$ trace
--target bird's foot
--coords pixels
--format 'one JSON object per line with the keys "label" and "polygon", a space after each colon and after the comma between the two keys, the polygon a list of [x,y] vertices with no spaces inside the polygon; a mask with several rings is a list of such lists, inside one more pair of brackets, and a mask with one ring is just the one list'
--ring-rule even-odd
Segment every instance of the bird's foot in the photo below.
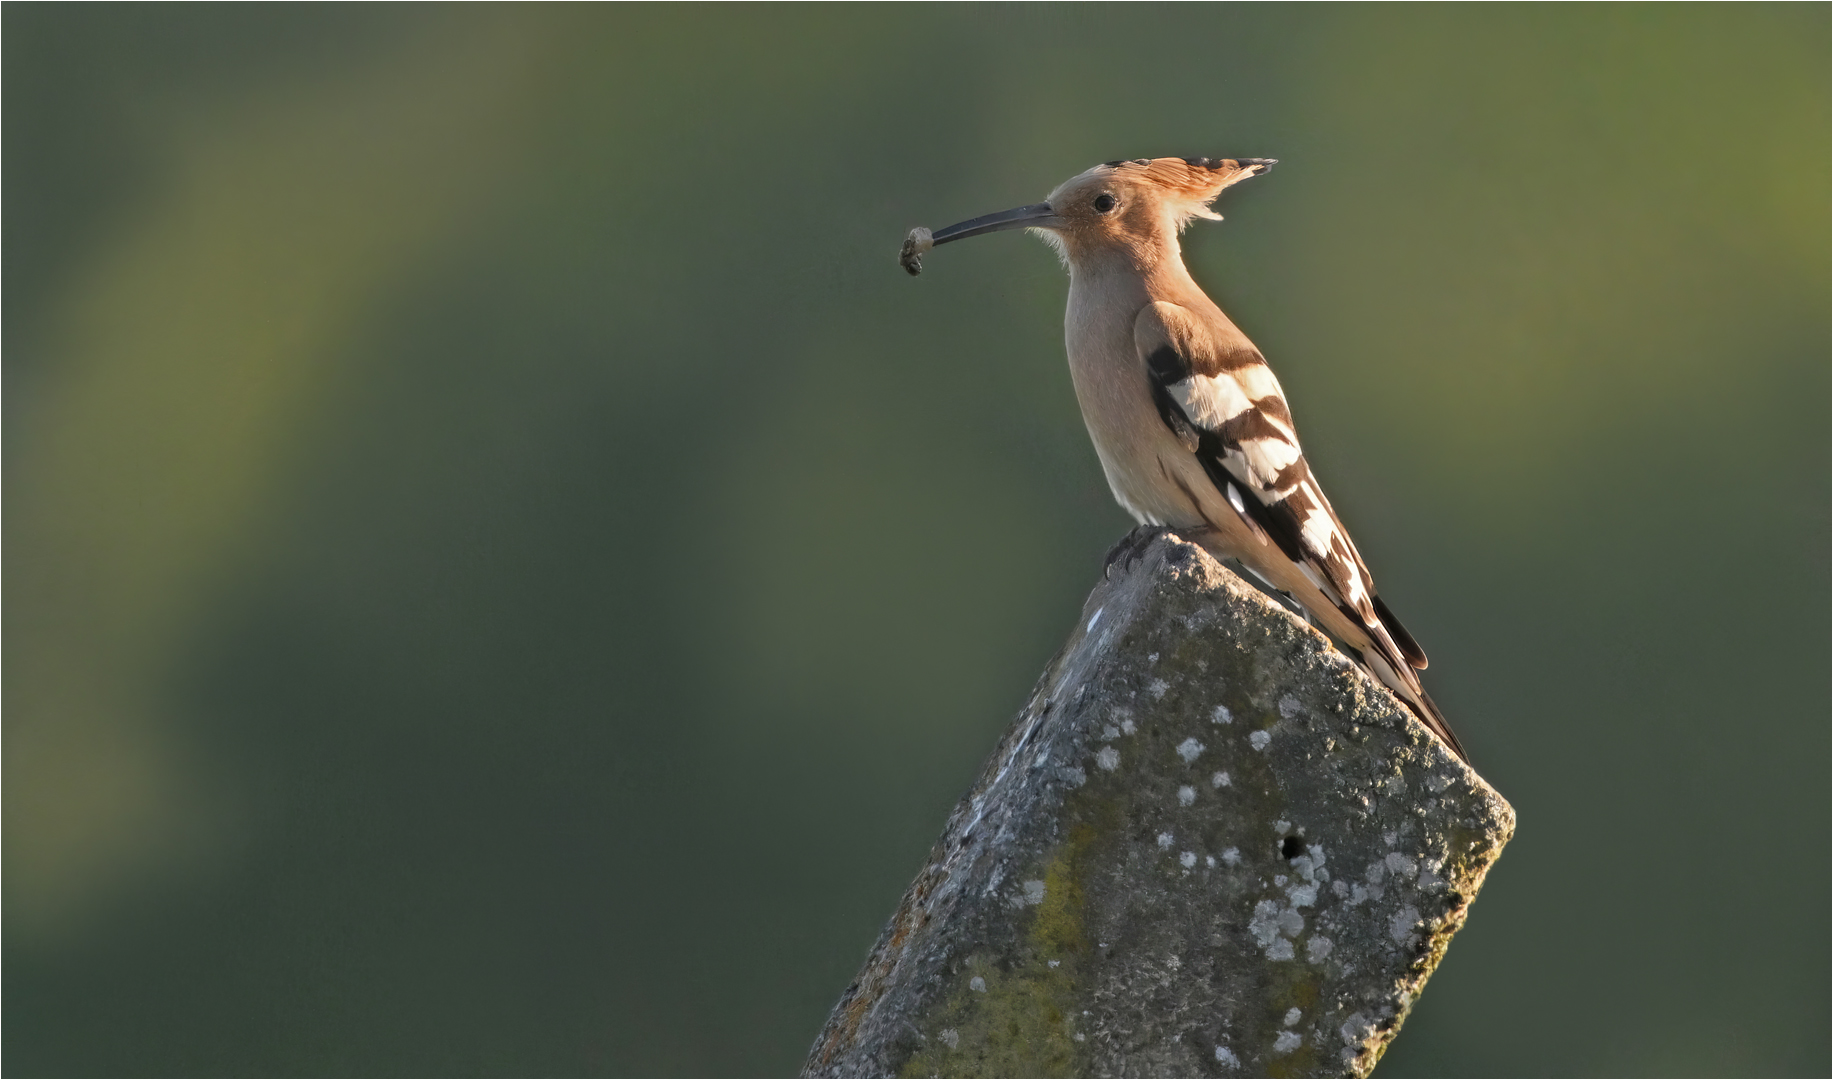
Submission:
{"label": "bird's foot", "polygon": [[1160,525],[1154,526],[1142,525],[1135,528],[1109,549],[1104,560],[1104,577],[1111,579],[1116,562],[1120,564],[1123,573],[1129,570],[1154,540],[1173,531],[1169,527]]}

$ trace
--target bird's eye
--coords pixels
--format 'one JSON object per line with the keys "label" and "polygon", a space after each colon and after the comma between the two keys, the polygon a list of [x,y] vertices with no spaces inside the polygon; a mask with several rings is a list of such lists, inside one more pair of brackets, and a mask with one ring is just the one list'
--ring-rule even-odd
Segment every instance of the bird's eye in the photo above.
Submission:
{"label": "bird's eye", "polygon": [[1117,205],[1117,199],[1111,194],[1103,193],[1095,198],[1092,204],[1094,209],[1099,213],[1105,214],[1113,210]]}

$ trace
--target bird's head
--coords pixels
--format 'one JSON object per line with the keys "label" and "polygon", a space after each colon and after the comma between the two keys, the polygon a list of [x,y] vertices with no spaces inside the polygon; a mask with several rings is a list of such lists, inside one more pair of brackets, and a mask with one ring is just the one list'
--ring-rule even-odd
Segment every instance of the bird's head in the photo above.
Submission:
{"label": "bird's head", "polygon": [[1019,228],[1037,229],[1072,264],[1114,253],[1147,264],[1176,249],[1175,235],[1194,218],[1221,219],[1208,205],[1229,185],[1269,170],[1275,159],[1156,158],[1111,162],[1092,168],[1060,184],[1044,202],[968,220],[930,234],[926,229],[912,230],[899,260],[912,275],[921,272],[921,255],[934,246],[986,233]]}

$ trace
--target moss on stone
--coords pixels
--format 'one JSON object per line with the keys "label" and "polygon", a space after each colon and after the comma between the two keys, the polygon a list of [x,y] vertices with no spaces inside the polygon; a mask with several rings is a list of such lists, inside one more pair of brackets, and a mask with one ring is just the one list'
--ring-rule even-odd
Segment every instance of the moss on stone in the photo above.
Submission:
{"label": "moss on stone", "polygon": [[968,957],[949,974],[953,985],[941,1008],[923,1020],[925,1043],[904,1065],[899,1076],[999,1077],[1022,1076],[1055,1077],[1079,1075],[1075,1040],[1076,972],[1087,945],[1083,916],[1085,896],[1079,871],[1098,832],[1094,826],[1084,822],[1071,829],[1067,840],[1053,850],[1041,873],[1046,893],[1031,915],[1019,961],[1009,969],[985,952]]}

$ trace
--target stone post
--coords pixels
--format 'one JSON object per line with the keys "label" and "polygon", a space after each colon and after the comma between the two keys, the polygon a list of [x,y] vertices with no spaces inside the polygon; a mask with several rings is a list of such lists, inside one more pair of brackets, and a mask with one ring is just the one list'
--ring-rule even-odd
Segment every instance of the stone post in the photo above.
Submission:
{"label": "stone post", "polygon": [[804,1068],[808,1076],[1366,1076],[1399,1028],[1515,826],[1511,807],[1323,636],[1193,545],[1167,534],[1094,590],[1073,633],[947,823],[943,835],[821,1033]]}

